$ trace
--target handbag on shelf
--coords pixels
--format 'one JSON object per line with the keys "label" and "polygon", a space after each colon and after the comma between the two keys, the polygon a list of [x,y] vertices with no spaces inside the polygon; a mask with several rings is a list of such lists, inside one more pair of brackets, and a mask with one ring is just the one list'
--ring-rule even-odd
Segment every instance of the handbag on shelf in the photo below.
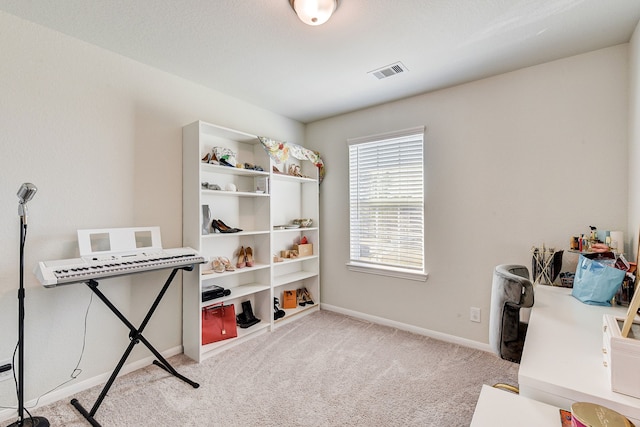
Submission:
{"label": "handbag on shelf", "polygon": [[297,301],[296,290],[284,290],[283,295],[283,303],[282,307],[286,309],[295,309],[297,306]]}
{"label": "handbag on shelf", "polygon": [[235,308],[233,304],[227,305],[219,303],[202,308],[202,345],[204,345],[219,341],[237,337],[237,326],[236,321]]}
{"label": "handbag on shelf", "polygon": [[610,306],[612,299],[620,287],[625,276],[625,271],[614,267],[616,259],[612,253],[580,255],[574,280],[572,294],[577,299],[586,304],[604,306]]}

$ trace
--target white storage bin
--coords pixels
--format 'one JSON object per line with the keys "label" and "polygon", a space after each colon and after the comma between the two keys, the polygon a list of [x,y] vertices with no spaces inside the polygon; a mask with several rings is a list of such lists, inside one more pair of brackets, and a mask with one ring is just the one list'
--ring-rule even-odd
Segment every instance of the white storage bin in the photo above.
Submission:
{"label": "white storage bin", "polygon": [[640,321],[636,318],[633,323],[631,330],[626,338],[621,336],[621,332],[624,322],[624,318],[611,315],[603,315],[603,364],[607,368],[609,375],[611,387],[613,391],[635,397],[640,398],[640,364]]}

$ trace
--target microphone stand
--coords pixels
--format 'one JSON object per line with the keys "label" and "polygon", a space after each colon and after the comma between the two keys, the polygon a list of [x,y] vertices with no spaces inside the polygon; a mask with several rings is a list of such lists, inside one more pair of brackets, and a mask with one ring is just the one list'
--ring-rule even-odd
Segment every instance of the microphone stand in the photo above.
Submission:
{"label": "microphone stand", "polygon": [[[26,238],[27,225],[26,214],[26,203],[20,203],[20,265],[20,281],[18,293],[19,310],[18,311],[19,330],[18,335],[18,414],[19,418],[16,422],[9,425],[8,427],[49,427],[50,425],[47,419],[43,417],[33,417],[24,407],[24,319],[25,315],[24,304],[25,295],[24,284],[24,249]],[[28,419],[24,420],[24,412],[26,411],[28,415]]]}

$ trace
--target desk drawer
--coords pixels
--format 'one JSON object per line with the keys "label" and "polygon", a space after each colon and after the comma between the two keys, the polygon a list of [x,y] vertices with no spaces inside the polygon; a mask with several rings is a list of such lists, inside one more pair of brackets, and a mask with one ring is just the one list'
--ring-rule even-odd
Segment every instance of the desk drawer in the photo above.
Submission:
{"label": "desk drawer", "polygon": [[603,366],[607,371],[608,379],[611,384],[611,368],[610,370],[611,362],[611,338],[607,331],[609,327],[607,323],[606,316],[603,316],[603,330],[602,339],[603,337],[602,350]]}

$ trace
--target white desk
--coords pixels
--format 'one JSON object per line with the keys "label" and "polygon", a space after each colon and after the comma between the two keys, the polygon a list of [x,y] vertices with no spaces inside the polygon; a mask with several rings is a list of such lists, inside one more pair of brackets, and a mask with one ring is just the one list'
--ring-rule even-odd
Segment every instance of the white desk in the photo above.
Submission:
{"label": "white desk", "polygon": [[640,426],[640,399],[635,398],[611,391],[606,369],[603,365],[602,348],[603,344],[602,321],[603,314],[626,315],[626,307],[603,307],[586,305],[571,296],[571,289],[539,285],[535,289],[535,300],[530,319],[518,376],[520,395],[568,410],[573,402],[582,401],[600,404],[627,416],[635,424]]}
{"label": "white desk", "polygon": [[560,415],[559,408],[539,402],[502,390],[497,389],[484,384],[476,406],[470,427],[511,427],[515,426],[524,427],[560,426]]}

